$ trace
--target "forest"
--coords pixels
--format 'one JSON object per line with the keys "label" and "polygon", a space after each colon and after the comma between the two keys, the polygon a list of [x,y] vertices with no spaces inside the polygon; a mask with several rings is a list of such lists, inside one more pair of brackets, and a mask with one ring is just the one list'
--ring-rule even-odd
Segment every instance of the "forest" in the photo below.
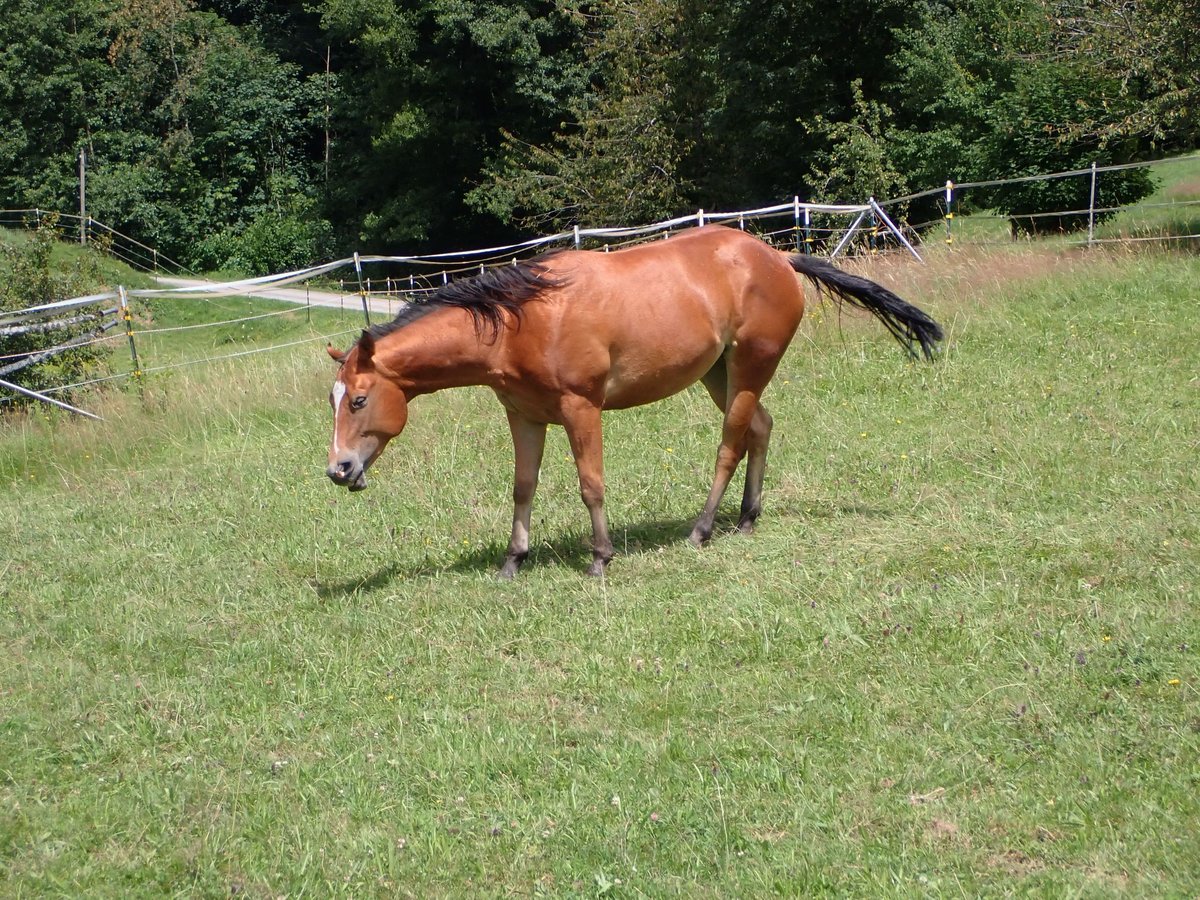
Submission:
{"label": "forest", "polygon": [[[312,0],[303,4],[248,0],[6,0],[0,37],[0,208],[77,210],[80,154],[87,160],[87,214],[197,268],[274,272],[352,250],[423,252],[478,246],[551,227],[632,224],[702,208],[733,209],[787,199],[860,201],[870,194],[888,198],[953,180],[990,179],[1143,159],[1194,146],[1200,124],[1200,4],[1191,0],[868,0],[838,5],[805,0],[514,0]],[[1044,183],[996,189],[981,200],[1006,213],[1070,207],[1069,183]],[[1138,199],[1150,186],[1136,173],[1122,183],[1123,200]]]}

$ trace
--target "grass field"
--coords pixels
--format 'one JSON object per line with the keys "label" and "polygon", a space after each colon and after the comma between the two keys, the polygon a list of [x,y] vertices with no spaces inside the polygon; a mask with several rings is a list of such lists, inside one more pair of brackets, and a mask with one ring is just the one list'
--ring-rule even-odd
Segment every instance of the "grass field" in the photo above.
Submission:
{"label": "grass field", "polygon": [[1200,892],[1200,792],[1198,387],[1200,261],[1192,256],[1026,249],[938,251],[927,265],[878,259],[866,271],[936,314],[950,338],[935,365],[909,364],[880,327],[817,308],[765,398],[776,419],[765,512],[755,537],[732,535],[736,491],[712,546],[696,552],[682,540],[709,482],[719,420],[702,390],[607,418],[608,515],[619,553],[604,581],[585,579],[587,522],[561,432],[552,432],[534,517],[533,555],[514,583],[494,579],[508,534],[511,452],[499,405],[483,391],[450,392],[417,400],[409,428],[377,465],[369,491],[351,497],[324,479],[330,364],[316,345],[150,377],[145,388],[93,397],[104,424],[32,416],[0,424],[0,891],[7,896],[631,896],[908,895],[1195,896]]}

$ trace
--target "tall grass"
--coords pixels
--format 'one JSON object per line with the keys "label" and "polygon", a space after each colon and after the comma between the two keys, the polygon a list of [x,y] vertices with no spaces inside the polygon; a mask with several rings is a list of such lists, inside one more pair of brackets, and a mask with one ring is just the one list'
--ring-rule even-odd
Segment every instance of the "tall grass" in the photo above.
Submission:
{"label": "tall grass", "polygon": [[1044,894],[1190,896],[1200,892],[1197,683],[1197,348],[1196,259],[1126,252],[937,253],[928,266],[881,260],[863,269],[936,314],[951,336],[934,366],[909,364],[878,327],[818,306],[765,398],[777,421],[759,533],[733,535],[734,505],[710,547],[696,552],[682,540],[710,481],[719,418],[702,390],[606,419],[609,518],[619,552],[605,581],[585,579],[587,522],[562,433],[552,432],[534,517],[533,554],[515,583],[494,579],[508,533],[511,448],[497,403],[483,390],[423,397],[362,495],[339,493],[323,479],[330,363],[316,347],[191,368],[97,400],[104,424],[28,416],[0,429],[0,803],[0,878],[8,895],[780,895]]}

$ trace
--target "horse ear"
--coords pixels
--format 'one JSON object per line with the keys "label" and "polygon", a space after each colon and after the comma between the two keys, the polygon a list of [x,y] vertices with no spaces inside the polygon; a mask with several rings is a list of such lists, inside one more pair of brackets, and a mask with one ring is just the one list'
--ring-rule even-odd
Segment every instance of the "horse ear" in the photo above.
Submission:
{"label": "horse ear", "polygon": [[375,340],[372,334],[367,330],[363,330],[362,334],[357,344],[358,348],[357,364],[361,370],[371,368],[372,359],[375,352]]}
{"label": "horse ear", "polygon": [[344,363],[346,354],[335,349],[332,344],[328,344],[326,350],[329,356],[339,365]]}

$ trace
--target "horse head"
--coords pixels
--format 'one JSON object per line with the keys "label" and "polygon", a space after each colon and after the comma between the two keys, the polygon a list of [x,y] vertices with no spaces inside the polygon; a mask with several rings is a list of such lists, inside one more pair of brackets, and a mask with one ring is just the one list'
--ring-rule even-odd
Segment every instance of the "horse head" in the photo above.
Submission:
{"label": "horse head", "polygon": [[366,488],[366,471],[381,454],[389,441],[401,433],[407,421],[407,400],[404,393],[394,380],[396,374],[375,359],[375,339],[365,330],[358,342],[346,353],[340,353],[330,346],[326,351],[340,366],[329,398],[335,419],[326,473],[333,482],[354,492]]}

